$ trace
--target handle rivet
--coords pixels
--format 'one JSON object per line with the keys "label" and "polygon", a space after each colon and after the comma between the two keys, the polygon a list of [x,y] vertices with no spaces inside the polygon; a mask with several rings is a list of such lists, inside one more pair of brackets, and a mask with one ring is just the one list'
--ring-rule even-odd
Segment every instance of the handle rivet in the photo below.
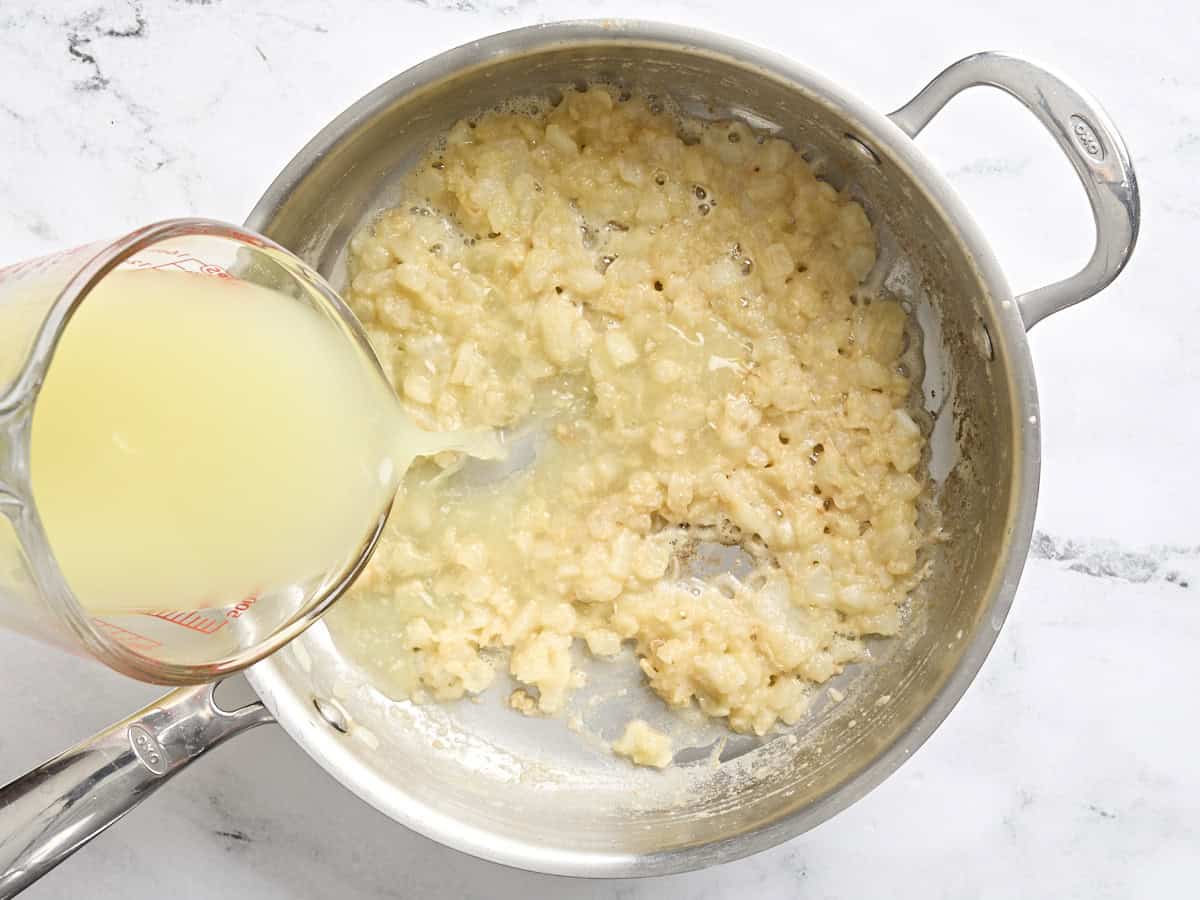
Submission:
{"label": "handle rivet", "polygon": [[313,704],[317,711],[330,726],[340,733],[345,734],[349,731],[349,719],[344,711],[336,701],[313,697]]}
{"label": "handle rivet", "polygon": [[881,165],[881,159],[873,148],[860,138],[852,133],[846,132],[844,135],[845,140],[856,152],[861,158],[876,166]]}
{"label": "handle rivet", "polygon": [[979,319],[976,324],[973,330],[973,340],[976,347],[982,357],[987,361],[991,362],[995,359],[994,348],[989,329],[982,319]]}

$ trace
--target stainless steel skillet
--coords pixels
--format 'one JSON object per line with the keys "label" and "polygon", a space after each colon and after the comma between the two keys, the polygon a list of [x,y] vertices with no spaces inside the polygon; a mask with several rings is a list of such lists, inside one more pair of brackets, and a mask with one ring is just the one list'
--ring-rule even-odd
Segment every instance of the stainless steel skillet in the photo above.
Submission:
{"label": "stainless steel skillet", "polygon": [[[675,873],[744,856],[805,831],[852,803],[894,771],[937,727],[974,678],[1005,619],[1028,551],[1036,501],[1040,458],[1037,396],[1026,333],[1036,322],[1101,290],[1122,270],[1136,242],[1139,208],[1135,177],[1123,142],[1099,104],[1058,76],[1012,56],[986,52],[955,63],[891,116],[882,115],[817,74],[776,55],[712,34],[661,24],[607,21],[552,24],[504,33],[449,51],[404,73],[357,102],[313,139],[275,180],[246,223],[291,249],[339,285],[344,277],[344,248],[355,229],[397,199],[400,176],[453,121],[507,99],[580,80],[620,83],[672,98],[688,113],[742,117],[755,128],[784,135],[802,147],[828,180],[856,192],[875,226],[883,253],[879,284],[908,303],[924,334],[924,390],[933,425],[931,467],[941,514],[954,539],[935,550],[934,573],[913,599],[913,618],[903,636],[876,644],[873,663],[849,674],[845,702],[823,706],[793,730],[760,744],[731,744],[715,766],[702,757],[664,774],[630,769],[577,740],[558,723],[520,719],[490,703],[418,708],[385,702],[339,656],[322,624],[247,673],[262,702],[229,714],[215,707],[209,687],[181,689],[0,790],[0,897],[20,890],[119,817],[202,752],[245,729],[275,719],[337,780],[393,819],[447,845],[497,862],[543,872],[602,877]],[[1084,185],[1095,217],[1097,241],[1093,256],[1075,277],[1014,297],[978,227],[913,139],[954,95],[977,84],[999,87],[1024,104],[1053,135]]]}

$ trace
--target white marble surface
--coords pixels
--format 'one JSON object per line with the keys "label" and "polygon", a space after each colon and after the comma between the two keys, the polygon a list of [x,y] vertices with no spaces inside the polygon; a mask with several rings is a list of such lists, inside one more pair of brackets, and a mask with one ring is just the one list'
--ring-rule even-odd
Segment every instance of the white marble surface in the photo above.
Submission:
{"label": "white marble surface", "polygon": [[[432,53],[487,33],[554,18],[625,15],[672,20],[727,32],[802,59],[883,109],[897,106],[941,66],[975,49],[1003,48],[1055,64],[1100,97],[1129,140],[1142,184],[1144,221],[1140,247],[1127,273],[1103,295],[1038,327],[1032,342],[1042,394],[1045,456],[1038,541],[1010,619],[980,677],[945,724],[902,770],[850,811],[776,850],[710,871],[652,881],[578,882],[511,871],[445,850],[390,823],[332,782],[277,728],[263,728],[216,752],[27,893],[34,898],[373,898],[948,897],[1195,897],[1200,869],[1200,771],[1195,686],[1200,680],[1200,479],[1195,476],[1200,434],[1195,258],[1200,240],[1200,63],[1195,50],[1200,23],[1191,0],[1135,5],[1104,0],[1011,0],[986,13],[954,0],[814,5],[781,0],[715,2],[484,0],[265,3],[218,0],[59,3],[7,0],[0,3],[0,261],[22,259],[171,215],[196,214],[240,220],[291,154],[335,113],[382,80]],[[976,212],[1018,290],[1059,277],[1086,256],[1091,238],[1086,204],[1050,140],[1007,98],[978,91],[954,104],[920,140]],[[0,779],[15,775],[156,695],[151,688],[0,634]]]}

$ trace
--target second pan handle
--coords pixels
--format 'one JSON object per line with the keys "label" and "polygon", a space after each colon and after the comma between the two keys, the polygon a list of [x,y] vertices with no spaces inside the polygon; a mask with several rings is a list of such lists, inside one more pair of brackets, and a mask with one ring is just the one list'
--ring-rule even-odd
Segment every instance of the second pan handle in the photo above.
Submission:
{"label": "second pan handle", "polygon": [[1117,129],[1097,101],[1061,77],[1023,59],[996,52],[984,52],[962,59],[940,73],[908,103],[888,117],[911,137],[915,137],[956,94],[975,85],[1000,88],[1021,102],[1048,129],[1072,164],[1088,196],[1096,226],[1096,249],[1082,270],[1072,276],[1015,298],[1027,330],[1045,317],[1092,296],[1110,283],[1125,267],[1136,243],[1140,221],[1139,192],[1129,153]]}

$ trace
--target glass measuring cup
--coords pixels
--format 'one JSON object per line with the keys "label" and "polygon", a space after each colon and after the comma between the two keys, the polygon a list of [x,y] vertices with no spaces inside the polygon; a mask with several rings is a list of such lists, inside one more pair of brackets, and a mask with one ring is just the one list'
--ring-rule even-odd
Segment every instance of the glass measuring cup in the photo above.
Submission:
{"label": "glass measuring cup", "polygon": [[253,664],[304,630],[350,585],[370,556],[390,509],[390,496],[383,498],[377,519],[366,523],[353,551],[332,570],[286,587],[261,592],[229,605],[204,609],[93,614],[73,594],[54,556],[35,503],[31,483],[30,438],[37,399],[57,345],[76,310],[107,275],[117,269],[183,271],[220,279],[239,279],[274,290],[311,307],[363,355],[364,364],[384,378],[360,325],[323,278],[294,256],[267,239],[232,225],[201,219],[177,219],[150,225],[112,241],[103,241],[0,269],[0,625],[70,650],[90,654],[116,670],[141,680],[164,684],[202,683]]}

